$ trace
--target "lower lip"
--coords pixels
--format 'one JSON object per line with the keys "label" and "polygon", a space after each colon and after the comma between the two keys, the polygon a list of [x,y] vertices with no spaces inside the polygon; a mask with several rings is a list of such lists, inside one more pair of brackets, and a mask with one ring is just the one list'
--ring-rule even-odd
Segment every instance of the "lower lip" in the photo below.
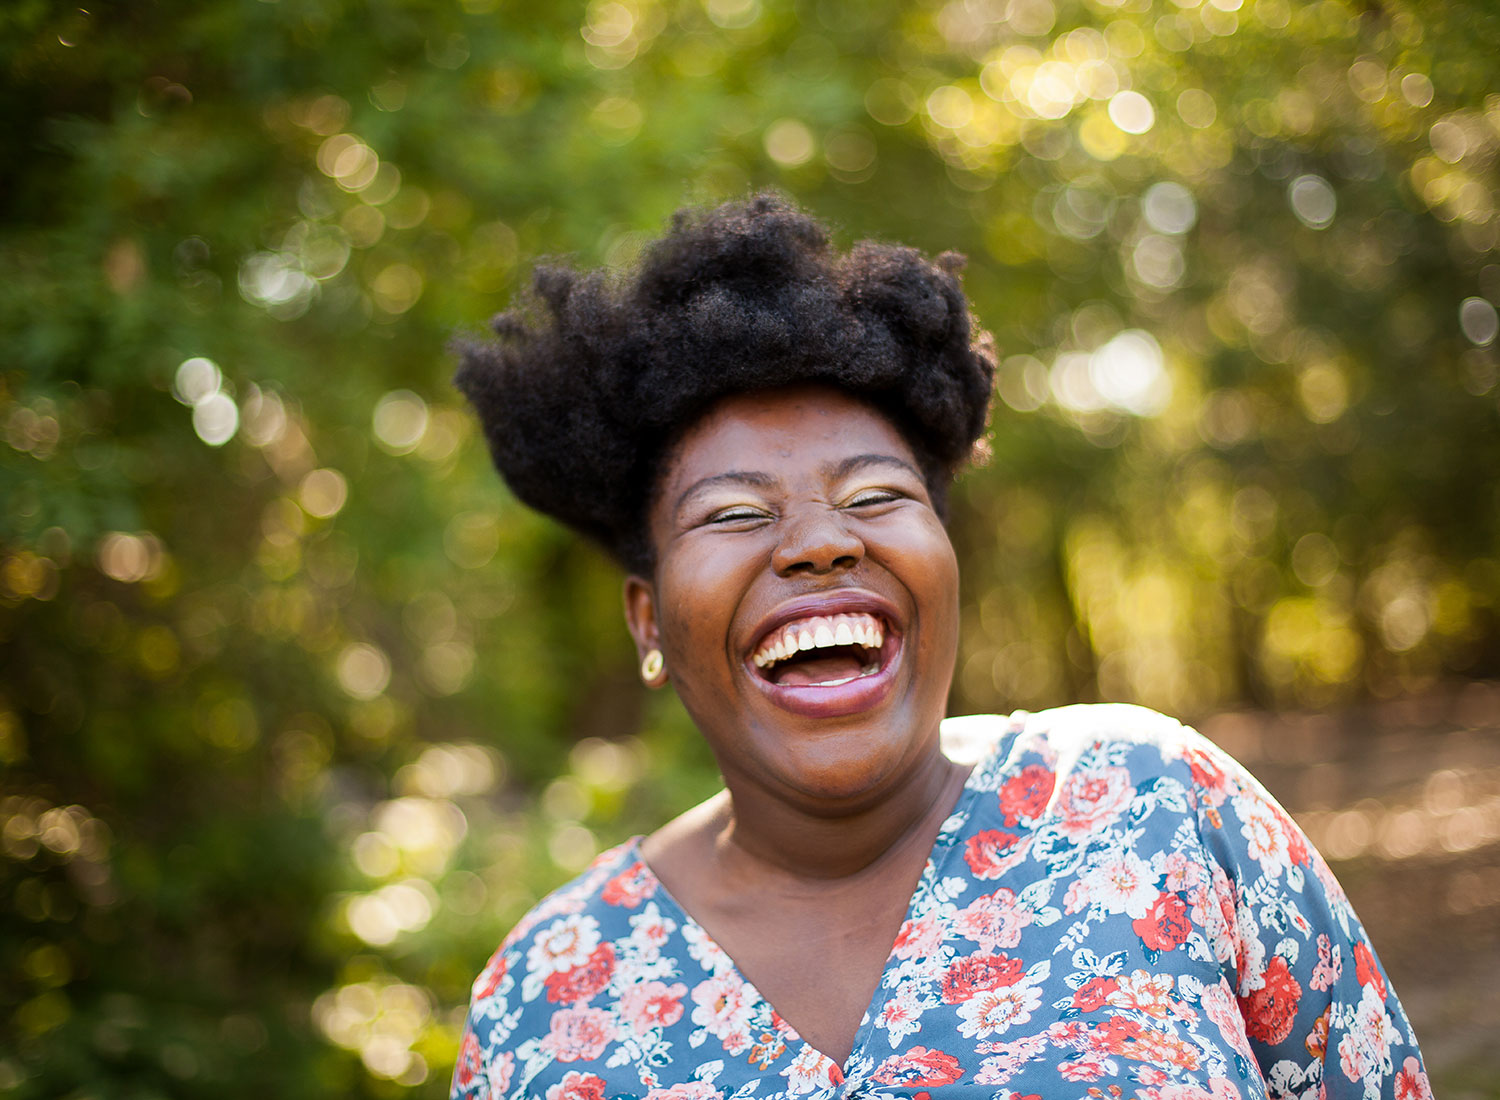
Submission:
{"label": "lower lip", "polygon": [[888,696],[894,685],[896,667],[902,651],[899,644],[883,661],[882,667],[876,672],[834,685],[784,686],[770,682],[751,668],[750,677],[774,704],[794,713],[813,718],[831,718],[859,713],[875,707]]}

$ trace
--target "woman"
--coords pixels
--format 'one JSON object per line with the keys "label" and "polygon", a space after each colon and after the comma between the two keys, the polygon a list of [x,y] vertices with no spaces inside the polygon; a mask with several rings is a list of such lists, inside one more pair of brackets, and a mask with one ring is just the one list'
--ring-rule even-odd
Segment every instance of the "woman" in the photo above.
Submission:
{"label": "woman", "polygon": [[648,687],[671,683],[716,756],[726,789],[652,834],[611,851],[525,916],[477,979],[453,1088],[454,1097],[649,1097],[895,1096],[1102,1097],[1422,1096],[1430,1093],[1411,1029],[1338,885],[1292,821],[1248,775],[1205,740],[1161,715],[1130,706],[1076,706],[1039,714],[943,720],[958,636],[958,568],[942,522],[946,488],[984,429],[994,362],[972,330],[951,254],[932,264],[910,250],[866,244],[837,257],[817,224],[772,196],[678,218],[627,283],[554,271],[538,273],[543,319],[500,318],[500,344],[466,346],[458,383],[478,409],[498,467],[521,499],[596,539],[626,566],[625,613]]}

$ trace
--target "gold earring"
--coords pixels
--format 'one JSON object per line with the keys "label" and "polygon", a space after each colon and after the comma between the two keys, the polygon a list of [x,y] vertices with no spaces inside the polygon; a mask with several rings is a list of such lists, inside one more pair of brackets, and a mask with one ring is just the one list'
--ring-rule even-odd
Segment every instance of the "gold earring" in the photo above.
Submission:
{"label": "gold earring", "polygon": [[652,648],[645,656],[640,667],[640,673],[644,682],[649,685],[654,685],[664,670],[664,659],[661,649]]}

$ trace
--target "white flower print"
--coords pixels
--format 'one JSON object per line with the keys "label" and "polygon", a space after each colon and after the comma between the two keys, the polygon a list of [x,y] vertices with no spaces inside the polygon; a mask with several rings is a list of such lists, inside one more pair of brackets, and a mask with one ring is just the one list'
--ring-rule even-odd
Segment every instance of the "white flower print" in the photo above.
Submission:
{"label": "white flower print", "polygon": [[829,1088],[839,1083],[841,1076],[838,1068],[832,1060],[811,1046],[805,1046],[783,1073],[787,1080],[787,1094],[798,1096]]}
{"label": "white flower print", "polygon": [[1258,861],[1267,878],[1278,879],[1290,865],[1289,852],[1285,833],[1276,814],[1265,802],[1237,794],[1232,801],[1241,820],[1241,832],[1247,843],[1247,853]]}
{"label": "white flower print", "polygon": [[691,1015],[692,1022],[702,1027],[719,1039],[730,1054],[738,1054],[749,1046],[750,1040],[748,1029],[754,1006],[749,997],[745,983],[736,974],[722,974],[704,980],[693,989],[691,996],[696,1006]]}
{"label": "white flower print", "polygon": [[984,1037],[1005,1032],[1014,1025],[1026,1023],[1041,1003],[1041,992],[1027,980],[977,993],[959,1005],[957,1012],[962,1022],[958,1030],[966,1038]]}
{"label": "white flower print", "polygon": [[1116,914],[1123,913],[1133,918],[1143,918],[1159,893],[1156,884],[1156,877],[1149,864],[1132,850],[1118,850],[1111,852],[1084,872],[1083,878],[1090,902],[1101,905],[1108,913]]}

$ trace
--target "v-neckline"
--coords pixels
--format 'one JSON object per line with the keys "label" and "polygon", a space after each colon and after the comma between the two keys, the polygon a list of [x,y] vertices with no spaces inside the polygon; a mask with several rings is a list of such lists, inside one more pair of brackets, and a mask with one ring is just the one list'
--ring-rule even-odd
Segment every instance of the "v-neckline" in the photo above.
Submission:
{"label": "v-neckline", "polygon": [[936,859],[949,856],[953,848],[942,844],[949,822],[958,814],[968,812],[982,788],[975,782],[987,768],[988,760],[975,761],[954,804],[944,816],[907,903],[903,918],[887,952],[869,1002],[856,1029],[849,1057],[841,1064],[832,1056],[811,1044],[748,978],[735,960],[668,889],[639,850],[644,836],[636,836],[630,840],[629,857],[643,868],[654,886],[653,896],[666,904],[678,920],[680,929],[693,928],[699,939],[725,960],[727,969],[742,986],[749,1004],[763,1006],[782,1022],[801,1045],[801,1052],[810,1051],[839,1070],[841,1082],[867,1042],[869,1029],[873,1027],[888,994],[885,980],[895,959],[900,932],[912,919],[918,904],[934,882],[942,878]]}

